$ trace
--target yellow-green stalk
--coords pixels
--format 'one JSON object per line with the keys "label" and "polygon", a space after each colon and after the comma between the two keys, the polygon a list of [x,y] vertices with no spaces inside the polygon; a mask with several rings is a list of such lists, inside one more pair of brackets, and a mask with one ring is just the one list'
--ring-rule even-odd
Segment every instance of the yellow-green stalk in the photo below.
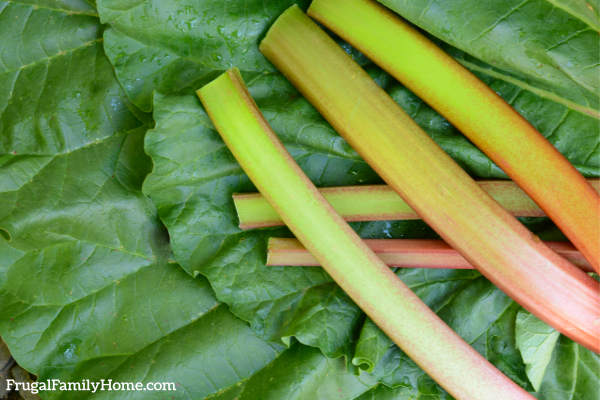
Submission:
{"label": "yellow-green stalk", "polygon": [[255,185],[281,216],[287,225],[341,287],[379,327],[441,385],[458,399],[533,399],[529,394],[506,377],[458,336],[377,258],[327,202],[304,174],[285,149],[265,120],[245,87],[238,71],[234,69],[227,72],[197,92],[209,116],[226,144]]}
{"label": "yellow-green stalk", "polygon": [[[351,186],[320,188],[320,192],[339,214],[347,221],[409,220],[421,218],[389,185],[362,185],[360,186]],[[513,181],[492,180],[488,181],[477,181],[478,185],[512,215],[520,217],[545,217],[544,213]],[[250,229],[283,225],[281,218],[260,193],[242,193],[232,195],[236,209],[241,229]],[[600,191],[600,178],[587,180],[596,191]]]}
{"label": "yellow-green stalk", "polygon": [[283,13],[273,25],[260,45],[261,51],[301,92],[379,175],[449,244],[456,249],[487,278],[530,312],[572,339],[596,352],[600,352],[600,288],[598,282],[550,249],[482,190],[369,76],[339,45],[297,7],[293,6]]}
{"label": "yellow-green stalk", "polygon": [[565,157],[526,120],[490,88],[431,41],[392,12],[372,0],[314,0],[307,13],[357,48],[410,89],[445,117],[486,154],[530,196],[558,226],[595,268],[596,272],[600,272],[600,197]]}
{"label": "yellow-green stalk", "polygon": [[[405,268],[420,268],[475,269],[472,265],[457,251],[441,240],[413,239],[364,239],[365,243],[387,266]],[[289,238],[269,238],[266,266],[320,266],[319,262],[297,239]],[[581,253],[568,242],[545,242],[550,248],[586,272],[594,271]]]}

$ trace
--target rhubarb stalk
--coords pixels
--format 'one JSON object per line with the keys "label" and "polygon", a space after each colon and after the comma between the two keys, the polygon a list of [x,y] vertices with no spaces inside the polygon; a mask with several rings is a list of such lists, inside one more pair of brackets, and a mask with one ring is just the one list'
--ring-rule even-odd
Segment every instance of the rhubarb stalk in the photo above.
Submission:
{"label": "rhubarb stalk", "polygon": [[[419,215],[390,187],[385,185],[363,185],[353,186],[319,188],[320,192],[339,214],[347,221],[407,220],[420,219]],[[513,181],[492,180],[494,181],[478,181],[477,184],[512,215],[522,217],[542,217],[546,215]],[[283,225],[283,222],[277,213],[260,193],[243,193],[233,195],[234,204],[236,209],[241,230]],[[596,191],[600,191],[600,179],[590,179],[589,181]]]}
{"label": "rhubarb stalk", "polygon": [[486,154],[534,200],[582,253],[594,267],[600,273],[600,197],[565,157],[526,120],[490,88],[431,41],[392,12],[372,0],[314,0],[307,13],[340,36],[369,57],[445,117]]}
{"label": "rhubarb stalk", "polygon": [[[414,239],[362,239],[366,244],[387,266],[405,268],[426,268],[435,269],[439,268],[456,269],[475,269],[472,265],[454,249],[444,242],[440,240]],[[267,260],[266,265],[271,266],[320,266],[318,261],[297,239],[289,238],[270,238],[268,244]],[[585,258],[569,242],[545,242],[550,248],[586,272],[592,272],[593,270]]]}
{"label": "rhubarb stalk", "polygon": [[600,352],[600,295],[598,282],[550,249],[480,188],[370,77],[339,45],[297,7],[293,6],[283,13],[273,25],[260,45],[261,51],[300,91],[381,177],[449,244],[456,249],[487,278],[533,314],[577,342],[596,352]]}
{"label": "rhubarb stalk", "polygon": [[458,336],[377,258],[327,202],[294,161],[270,128],[247,91],[238,71],[234,69],[227,72],[197,92],[207,112],[224,141],[252,181],[277,211],[287,225],[341,287],[387,334],[396,343],[453,396],[459,399],[527,399],[534,398],[506,377]]}

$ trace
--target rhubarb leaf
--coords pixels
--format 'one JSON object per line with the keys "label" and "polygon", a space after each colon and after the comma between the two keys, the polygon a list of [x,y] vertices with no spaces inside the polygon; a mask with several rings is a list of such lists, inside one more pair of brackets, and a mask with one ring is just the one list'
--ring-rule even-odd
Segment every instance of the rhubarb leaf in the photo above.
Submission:
{"label": "rhubarb leaf", "polygon": [[[511,0],[502,2],[461,0],[417,2],[402,0],[378,0],[383,4],[434,36],[493,66],[488,68],[497,77],[515,83],[523,89],[532,88],[542,97],[551,99],[568,107],[600,118],[600,81],[598,77],[600,70],[600,55],[597,50],[600,45],[600,23],[598,18],[599,2],[578,2],[566,0],[550,1]],[[472,62],[467,59],[467,67]]]}
{"label": "rhubarb leaf", "polygon": [[[0,35],[3,39],[0,45],[0,154],[10,154],[14,156],[31,155],[41,161],[46,156],[71,150],[108,136],[117,131],[135,128],[139,121],[132,117],[131,107],[114,78],[113,71],[102,51],[102,32],[97,18],[76,6],[74,11],[52,8],[46,3],[39,5],[0,1]],[[26,163],[30,166],[35,162],[30,160]]]}
{"label": "rhubarb leaf", "polygon": [[[144,123],[135,116],[144,117],[128,103],[103,52],[100,23],[87,3],[75,1],[0,2],[0,29],[3,39],[0,46],[0,97],[0,319],[0,333],[17,362],[42,380],[119,379],[125,381],[174,381],[179,384],[179,398],[202,397],[239,382],[260,369],[281,352],[283,346],[265,342],[218,303],[205,279],[193,279],[170,261],[170,250],[153,204],[140,192],[141,184],[152,165],[143,151]],[[45,398],[87,398],[86,392],[43,392]],[[139,392],[137,398],[147,398],[147,393]],[[156,393],[154,398],[164,398],[163,393]],[[224,331],[214,336],[213,329]]]}
{"label": "rhubarb leaf", "polygon": [[561,334],[526,311],[521,311],[517,314],[516,325],[516,341],[517,347],[521,353],[524,362],[526,366],[527,375],[535,390],[539,389],[547,368],[549,364],[555,347]]}
{"label": "rhubarb leaf", "polygon": [[[1,313],[0,332],[20,365],[44,379],[73,380],[111,378],[126,381],[163,381],[170,376],[191,392],[204,396],[255,372],[273,359],[282,348],[264,342],[216,301],[206,281],[189,277],[178,266],[167,263],[170,251],[152,205],[140,192],[139,172],[147,168],[147,160],[143,154],[141,140],[145,130],[119,133],[79,149],[54,156],[39,174],[17,191],[0,193],[3,204],[13,204],[16,197],[24,210],[11,207],[13,211],[0,220],[11,236],[11,241],[0,240],[0,295]],[[205,365],[205,379],[199,380],[197,375],[185,371]],[[228,358],[236,360],[237,369],[232,372]],[[214,336],[211,329],[223,329],[223,334]],[[60,397],[62,392],[53,392],[51,397]]]}
{"label": "rhubarb leaf", "polygon": [[[146,136],[145,146],[155,166],[143,189],[154,205],[138,190],[152,166],[141,149],[148,118],[128,101],[150,111],[154,89],[168,93],[188,93],[233,64],[241,68],[270,123],[314,182],[321,186],[379,182],[378,178],[354,152],[259,54],[256,42],[280,12],[294,0],[232,2],[171,0],[158,2],[99,0],[99,13],[108,28],[101,27],[92,0],[21,0],[0,2],[0,205],[0,332],[18,362],[44,379],[112,378],[121,380],[172,381],[179,383],[175,398],[357,398],[396,399],[448,397],[378,331],[320,269],[265,268],[264,261],[266,237],[287,235],[286,229],[239,232],[230,197],[232,191],[254,190],[217,137],[194,96],[155,96],[157,127]],[[399,275],[483,354],[526,388],[524,363],[515,363],[514,307],[474,271],[448,272],[407,271]],[[551,100],[550,89],[448,47],[454,56],[471,67],[533,123],[587,176],[599,176],[600,152],[597,121],[572,110],[578,95]],[[350,47],[345,46],[417,121],[472,174],[481,177],[504,177],[503,173],[443,119]],[[560,337],[540,387],[540,398],[583,398],[598,385],[598,358]],[[419,221],[353,224],[364,237],[432,237],[432,231]],[[342,359],[328,360],[315,350],[294,342],[293,336],[331,356],[345,355],[364,368],[373,367],[374,374],[355,375]],[[550,223],[538,220],[530,226],[556,234]],[[592,18],[573,1],[572,13],[584,20]],[[156,215],[168,228],[174,256]],[[54,393],[50,397],[75,397],[79,394]],[[212,289],[228,305],[218,304]],[[229,308],[252,326],[235,318]],[[472,303],[482,312],[472,315]],[[376,385],[378,380],[396,388]],[[104,47],[114,68],[105,59]]]}
{"label": "rhubarb leaf", "polygon": [[[56,155],[40,173],[15,193],[0,193],[4,205],[14,195],[27,201],[27,213],[13,212],[0,220],[0,226],[7,226],[12,240],[0,240],[0,332],[18,363],[37,375],[39,380],[56,379],[71,381],[110,379],[119,382],[175,382],[177,391],[167,393],[170,399],[202,398],[243,391],[248,399],[287,398],[284,394],[315,393],[327,398],[354,398],[375,385],[375,377],[364,374],[358,377],[339,360],[326,359],[318,350],[296,345],[287,351],[283,345],[262,340],[247,324],[233,316],[224,305],[217,301],[206,279],[191,277],[170,260],[170,251],[164,231],[149,200],[141,194],[139,173],[148,167],[142,144],[144,128],[114,135],[79,149]],[[88,392],[43,392],[45,398],[88,398]],[[137,399],[164,398],[165,392],[131,392],[128,397]],[[93,397],[113,399],[114,392],[99,392]],[[271,382],[276,376],[280,383],[276,388]]]}
{"label": "rhubarb leaf", "polygon": [[[284,0],[266,2],[262,0],[230,1],[223,5],[223,0],[163,0],[159,2],[149,2],[110,0],[99,0],[98,7],[102,22],[112,25],[105,35],[107,55],[115,67],[118,76],[123,86],[134,103],[146,112],[151,110],[151,96],[153,89],[163,92],[194,91],[234,65],[244,72],[257,74],[275,70],[260,53],[256,44],[261,36],[280,13],[298,1]],[[305,0],[301,2],[307,5],[309,1]]]}
{"label": "rhubarb leaf", "polygon": [[516,336],[517,346],[527,366],[527,374],[541,399],[555,400],[567,398],[585,400],[589,394],[598,393],[598,383],[600,379],[600,356],[569,340],[524,310],[518,312],[516,324]]}
{"label": "rhubarb leaf", "polygon": [[[129,167],[134,166],[138,169],[146,162],[140,148],[142,130],[112,136],[80,149],[55,156],[42,172],[15,193],[2,193],[4,205],[16,194],[25,203],[27,212],[13,212],[1,220],[11,234],[11,242],[1,241],[2,267],[0,277],[0,302],[3,306],[0,331],[20,364],[43,378],[50,377],[77,380],[81,378],[103,378],[110,374],[118,376],[120,367],[125,371],[134,370],[137,363],[137,374],[146,374],[144,367],[168,341],[176,339],[191,324],[218,305],[207,283],[193,279],[179,271],[177,266],[167,264],[168,248],[150,202],[140,194],[126,187],[136,178],[128,176]],[[179,293],[185,301],[174,299],[172,293]],[[135,143],[135,152],[126,151],[131,143]],[[182,360],[175,357],[170,365],[180,364]],[[96,221],[91,227],[87,220]]]}
{"label": "rhubarb leaf", "polygon": [[[17,361],[41,380],[54,379],[70,381],[110,379],[121,382],[176,382],[177,391],[168,395],[178,399],[201,398],[242,388],[249,393],[248,398],[264,399],[256,393],[273,391],[272,399],[285,392],[323,393],[324,398],[334,398],[329,393],[351,399],[372,387],[375,378],[367,376],[357,377],[343,365],[342,360],[327,360],[320,352],[297,345],[287,352],[281,344],[269,343],[259,338],[248,325],[233,316],[224,305],[217,302],[205,278],[192,278],[177,265],[170,262],[170,249],[152,203],[141,194],[139,173],[148,167],[142,144],[144,129],[138,129],[111,136],[78,149],[55,155],[39,174],[17,191],[0,193],[3,204],[11,204],[13,196],[25,204],[25,212],[14,211],[0,219],[0,226],[6,226],[12,240],[0,239],[0,331]],[[44,392],[45,398],[87,398],[89,392]],[[290,383],[282,381],[277,391],[269,381],[276,373],[295,378]],[[129,394],[133,399],[164,398],[165,392]],[[95,394],[99,398],[114,398],[110,391]]]}
{"label": "rhubarb leaf", "polygon": [[367,374],[355,375],[353,371],[349,370],[342,359],[332,359],[324,357],[319,350],[295,344],[267,366],[246,381],[217,395],[208,397],[211,400],[249,400],[310,399],[353,399],[366,392],[376,385],[376,380],[374,376]]}
{"label": "rhubarb leaf", "polygon": [[561,336],[555,349],[538,393],[539,399],[556,400],[570,398],[576,400],[587,400],[590,394],[598,393],[599,382],[600,378],[600,356],[585,348]]}

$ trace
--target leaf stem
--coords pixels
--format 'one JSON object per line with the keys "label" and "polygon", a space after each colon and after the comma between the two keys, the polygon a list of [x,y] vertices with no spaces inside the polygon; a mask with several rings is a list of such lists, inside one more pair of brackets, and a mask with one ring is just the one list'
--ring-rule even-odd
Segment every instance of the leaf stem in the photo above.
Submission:
{"label": "leaf stem", "polygon": [[[363,239],[366,245],[386,264],[391,267],[410,268],[474,269],[473,265],[468,262],[460,253],[441,240],[417,239]],[[318,260],[308,252],[296,238],[275,238],[269,238],[266,266],[320,266]],[[577,249],[567,242],[545,242],[550,248],[586,272],[593,272],[593,269]]]}
{"label": "leaf stem", "polygon": [[[339,214],[347,221],[409,220],[421,218],[390,186],[382,185],[363,185],[361,186],[352,186],[319,188],[320,192]],[[492,180],[494,181],[477,181],[478,185],[512,215],[522,217],[545,217],[544,213],[513,181]],[[260,193],[233,194],[233,199],[239,220],[240,229],[250,229],[283,225],[281,218]],[[589,179],[590,184],[600,192],[600,179]]]}
{"label": "leaf stem", "polygon": [[379,175],[449,244],[456,249],[493,283],[533,314],[572,339],[596,352],[600,352],[600,288],[599,283],[550,249],[480,188],[370,77],[339,45],[297,7],[292,7],[282,14],[270,29],[260,45],[261,51],[301,92]]}
{"label": "leaf stem", "polygon": [[535,201],[591,263],[596,271],[600,273],[600,197],[565,157],[524,118],[491,89],[455,60],[440,49],[435,44],[388,9],[371,0],[314,0],[308,10],[308,14],[356,47],[421,98],[446,118],[486,154]]}
{"label": "leaf stem", "polygon": [[207,112],[224,141],[257,188],[274,207],[287,225],[341,287],[382,330],[440,384],[458,399],[531,399],[532,396],[506,377],[457,335],[375,256],[343,219],[338,215],[304,174],[272,131],[249,94],[237,70],[230,70],[197,92]]}

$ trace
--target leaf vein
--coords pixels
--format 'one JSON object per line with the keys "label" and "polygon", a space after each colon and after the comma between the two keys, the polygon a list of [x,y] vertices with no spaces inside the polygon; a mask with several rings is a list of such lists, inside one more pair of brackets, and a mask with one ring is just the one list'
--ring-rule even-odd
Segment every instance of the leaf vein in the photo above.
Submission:
{"label": "leaf vein", "polygon": [[35,10],[36,9],[42,9],[58,13],[61,13],[69,15],[81,15],[94,17],[99,18],[98,13],[94,11],[78,11],[60,8],[52,7],[49,6],[36,4],[34,5],[14,0],[4,0],[8,3],[12,3],[17,5],[26,7],[30,7]]}
{"label": "leaf vein", "polygon": [[482,31],[479,35],[474,38],[470,40],[471,43],[480,39],[492,30],[499,24],[515,12],[521,8],[527,3],[532,0],[524,0],[512,8],[500,17],[489,26]]}
{"label": "leaf vein", "polygon": [[470,69],[504,81],[520,87],[536,95],[566,106],[576,111],[600,120],[600,110],[598,110],[588,106],[584,106],[562,97],[556,93],[543,89],[535,87],[521,80],[493,70],[489,68],[485,68],[463,59],[457,59],[461,64]]}
{"label": "leaf vein", "polygon": [[52,60],[80,50],[94,46],[94,45],[102,42],[103,38],[100,37],[83,43],[79,46],[69,49],[60,51],[52,56],[41,58],[25,65],[21,60],[22,65],[17,68],[11,70],[3,71],[2,74],[6,74],[30,68],[42,63],[48,63]]}

